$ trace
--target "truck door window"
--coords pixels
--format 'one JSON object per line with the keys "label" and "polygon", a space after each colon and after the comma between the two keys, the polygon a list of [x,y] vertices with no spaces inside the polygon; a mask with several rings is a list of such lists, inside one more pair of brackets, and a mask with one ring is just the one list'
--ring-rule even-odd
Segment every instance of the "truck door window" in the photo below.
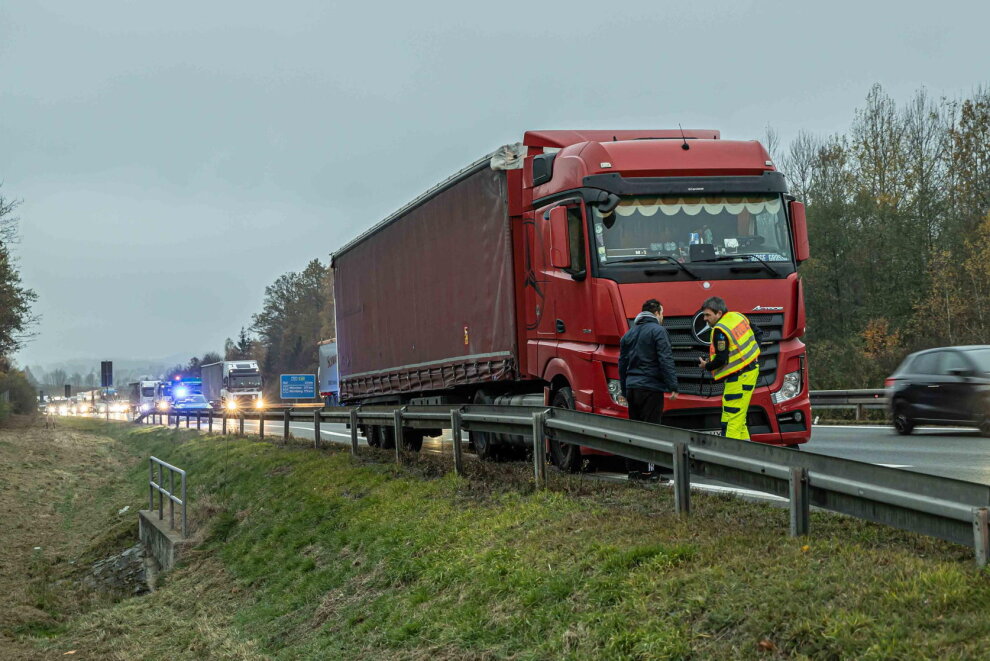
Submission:
{"label": "truck door window", "polygon": [[568,207],[568,225],[569,245],[572,267],[567,271],[575,273],[584,271],[586,268],[586,260],[584,234],[583,230],[584,224],[580,207]]}

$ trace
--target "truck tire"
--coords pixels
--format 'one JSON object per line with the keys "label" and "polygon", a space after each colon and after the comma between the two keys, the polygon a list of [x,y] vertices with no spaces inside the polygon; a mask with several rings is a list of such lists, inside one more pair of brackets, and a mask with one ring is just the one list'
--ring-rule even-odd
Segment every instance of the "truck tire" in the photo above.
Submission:
{"label": "truck tire", "polygon": [[380,447],[383,449],[395,449],[395,432],[393,427],[389,426],[379,426]]}
{"label": "truck tire", "polygon": [[362,430],[369,446],[376,448],[380,447],[380,442],[379,427],[375,426],[366,426]]}
{"label": "truck tire", "polygon": [[[552,463],[562,470],[571,473],[579,472],[583,466],[584,462],[579,446],[550,440],[550,453]],[[551,405],[558,408],[575,409],[573,393],[571,387],[563,387],[556,391],[551,401]]]}
{"label": "truck tire", "polygon": [[[469,439],[479,459],[487,461],[493,461],[498,458],[497,445],[494,441],[493,437],[494,435],[488,432],[469,432]],[[494,401],[489,395],[482,390],[477,390],[473,398],[473,403],[479,405],[491,405]]]}
{"label": "truck tire", "polygon": [[418,452],[421,450],[425,434],[422,430],[416,429],[405,429],[403,432],[403,448],[414,452]]}

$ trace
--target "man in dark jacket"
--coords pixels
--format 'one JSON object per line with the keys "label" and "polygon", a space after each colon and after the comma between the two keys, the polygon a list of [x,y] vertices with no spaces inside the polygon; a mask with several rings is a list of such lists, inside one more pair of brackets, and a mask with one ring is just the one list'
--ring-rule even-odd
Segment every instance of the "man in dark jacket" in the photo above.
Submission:
{"label": "man in dark jacket", "polygon": [[649,299],[642,305],[642,310],[620,342],[619,375],[622,396],[627,400],[630,419],[660,424],[664,405],[664,393],[670,393],[671,400],[677,399],[678,385],[668,332],[662,327],[663,311],[662,305],[655,299]]}

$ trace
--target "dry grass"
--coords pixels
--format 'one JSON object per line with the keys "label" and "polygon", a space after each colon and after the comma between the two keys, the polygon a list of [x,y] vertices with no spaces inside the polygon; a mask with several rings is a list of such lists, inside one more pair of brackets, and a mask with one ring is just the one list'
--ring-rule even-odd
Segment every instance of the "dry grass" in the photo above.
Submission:
{"label": "dry grass", "polygon": [[[117,436],[120,461],[135,465],[126,481],[139,492],[143,468],[131,452],[153,453],[190,471],[199,547],[154,595],[79,611],[60,621],[51,641],[39,643],[52,654],[75,647],[90,658],[158,658],[164,649],[174,658],[519,659],[984,658],[990,635],[990,577],[974,567],[969,549],[841,517],[813,514],[810,539],[789,539],[786,510],[743,502],[729,496],[695,494],[691,518],[675,516],[670,490],[616,485],[552,473],[549,491],[533,490],[530,464],[468,464],[465,479],[450,475],[450,457],[409,456],[396,468],[391,452],[363,451],[356,461],[340,448],[316,452],[301,444],[283,447],[246,440],[223,440],[179,432],[87,426]],[[110,533],[96,544],[113,545]]]}

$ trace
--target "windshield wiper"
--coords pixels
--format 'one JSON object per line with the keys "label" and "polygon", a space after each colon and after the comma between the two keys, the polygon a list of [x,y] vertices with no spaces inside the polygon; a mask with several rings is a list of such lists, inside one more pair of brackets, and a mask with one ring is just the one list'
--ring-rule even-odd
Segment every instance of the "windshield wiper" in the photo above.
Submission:
{"label": "windshield wiper", "polygon": [[606,264],[613,265],[611,264],[644,262],[663,261],[674,265],[678,267],[694,279],[700,279],[697,275],[681,263],[674,258],[666,255],[657,255],[655,256],[637,256],[615,260],[611,260]]}
{"label": "windshield wiper", "polygon": [[697,262],[717,262],[733,260],[745,257],[752,258],[758,262],[776,277],[780,277],[780,274],[768,263],[761,258],[754,254],[735,254],[733,255],[724,255],[712,258],[701,260],[694,260]]}

